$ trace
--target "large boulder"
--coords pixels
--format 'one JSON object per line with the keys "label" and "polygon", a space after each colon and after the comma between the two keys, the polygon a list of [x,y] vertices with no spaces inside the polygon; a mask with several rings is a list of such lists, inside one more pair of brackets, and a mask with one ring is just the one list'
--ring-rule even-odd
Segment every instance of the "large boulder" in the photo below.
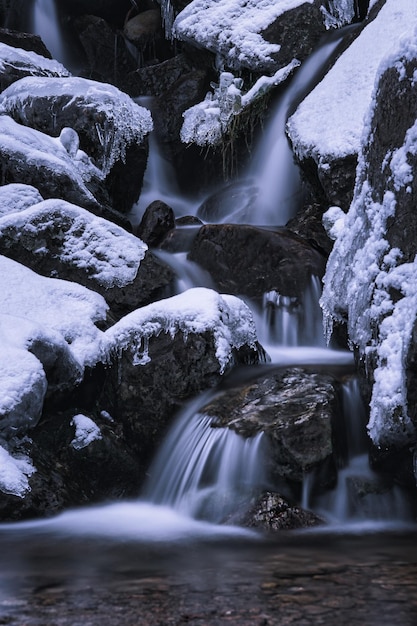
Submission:
{"label": "large boulder", "polygon": [[220,225],[204,225],[199,231],[193,242],[188,258],[197,263],[210,272],[213,279],[222,291],[238,295],[242,294],[258,299],[271,290],[282,295],[300,297],[310,283],[312,275],[322,277],[325,267],[325,257],[305,240],[293,233],[285,229],[270,231],[252,226],[224,224]]}
{"label": "large boulder", "polygon": [[[102,174],[103,182],[110,197],[113,208],[121,212],[128,212],[139,196],[147,160],[147,136],[153,126],[150,112],[132,101],[128,96],[111,85],[76,77],[63,79],[48,80],[33,77],[20,80],[2,93],[0,97],[0,112],[11,116],[15,121],[52,136],[58,136],[67,128],[78,134],[80,149],[87,153]],[[76,136],[69,144],[76,154]]]}
{"label": "large boulder", "polygon": [[211,290],[199,288],[186,291],[180,295],[157,302],[132,312],[106,331],[105,335],[110,362],[101,396],[98,401],[99,408],[108,412],[124,426],[127,438],[131,441],[137,451],[142,467],[146,468],[175,413],[186,399],[216,384],[233,364],[241,362],[257,362],[259,358],[255,329],[250,310],[243,302],[232,296],[220,295]]}
{"label": "large boulder", "polygon": [[321,8],[322,3],[316,0],[308,2],[301,0],[291,3],[278,3],[273,0],[265,1],[260,7],[258,2],[251,0],[243,4],[234,0],[224,0],[208,2],[204,0],[194,0],[177,16],[173,26],[173,34],[178,38],[199,47],[205,48],[222,58],[225,67],[236,69],[246,68],[259,74],[269,74],[286,65],[295,57],[302,59],[309,54],[326,30],[326,18]]}
{"label": "large boulder", "polygon": [[0,217],[0,251],[5,255],[29,267],[42,275],[73,281],[101,294],[109,305],[112,315],[117,318],[161,296],[169,286],[173,276],[171,270],[149,251],[146,244],[120,227],[81,208],[62,200],[51,199],[19,212]]}
{"label": "large boulder", "polygon": [[16,183],[31,185],[38,189],[43,198],[61,198],[95,212],[101,212],[102,208],[94,195],[102,184],[102,173],[91,161],[83,151],[74,149],[61,141],[39,131],[20,125],[7,115],[0,115],[0,169],[3,184]]}
{"label": "large boulder", "polygon": [[[417,69],[417,49],[414,35],[409,39],[403,39],[381,65],[370,108],[365,121],[365,128],[359,162],[354,199],[347,215],[336,230],[338,235],[327,266],[322,302],[330,333],[332,323],[346,323],[351,344],[355,348],[360,368],[369,393],[370,405],[369,434],[374,444],[382,451],[392,452],[405,446],[406,454],[411,468],[409,449],[417,440],[416,384],[416,330],[417,326],[416,281],[416,251],[417,223],[415,209],[417,196],[415,143],[417,139],[416,117],[417,93],[414,77]],[[406,3],[401,3],[403,16],[412,7]],[[413,3],[414,25],[417,21],[417,8]],[[387,2],[386,7],[392,10],[399,4]]]}
{"label": "large boulder", "polygon": [[310,182],[316,199],[324,204],[339,205],[347,212],[353,197],[357,164],[364,130],[364,117],[371,103],[373,88],[381,61],[395,44],[400,36],[413,33],[417,19],[417,6],[405,0],[387,0],[381,9],[378,2],[376,8],[380,9],[375,17],[375,10],[363,29],[322,80],[304,100],[290,118],[287,125],[288,132],[296,157]]}
{"label": "large boulder", "polygon": [[333,424],[340,412],[338,382],[332,376],[305,371],[299,368],[284,370],[278,370],[264,375],[241,386],[221,392],[208,404],[201,408],[200,412],[212,418],[212,427],[228,427],[245,437],[252,437],[260,432],[265,433],[269,442],[270,454],[270,475],[278,486],[301,484],[308,473],[314,472],[316,476],[316,487],[330,486],[335,481],[336,463]]}
{"label": "large boulder", "polygon": [[63,65],[56,61],[36,53],[30,50],[25,50],[2,42],[0,45],[0,91],[3,91],[13,83],[22,78],[29,76],[56,77],[56,78],[69,77],[71,74]]}

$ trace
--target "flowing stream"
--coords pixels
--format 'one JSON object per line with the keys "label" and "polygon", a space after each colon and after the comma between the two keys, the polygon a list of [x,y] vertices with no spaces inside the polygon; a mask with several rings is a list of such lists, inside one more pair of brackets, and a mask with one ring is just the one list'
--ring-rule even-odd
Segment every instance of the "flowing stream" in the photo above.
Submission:
{"label": "flowing stream", "polygon": [[[210,535],[241,532],[236,529],[214,526],[225,520],[242,502],[267,484],[263,458],[268,456],[263,434],[246,439],[229,430],[211,428],[209,418],[199,411],[207,397],[203,396],[191,403],[177,421],[158,454],[141,498],[135,503],[113,505],[66,513],[49,522],[31,522],[21,527],[51,530],[70,528],[75,532],[97,531],[107,535],[116,532],[129,536],[139,532],[143,538],[163,538],[194,534]],[[317,82],[342,38],[341,33],[331,37],[303,64],[278,102],[245,177],[259,189],[256,213],[240,212],[229,206],[219,221],[249,222],[261,225],[283,225],[293,214],[302,193],[300,178],[285,135],[286,119],[303,95]],[[341,466],[336,490],[318,499],[314,498],[314,475],[306,476],[302,496],[302,504],[317,511],[331,524],[345,523],[360,519],[393,521],[404,517],[404,507],[397,493],[391,491],[386,499],[379,497],[382,491],[369,467],[364,443],[354,441],[352,433],[365,433],[365,426],[356,383],[349,383],[344,392],[345,404],[343,414],[348,445],[345,462]],[[251,302],[260,341],[269,356],[271,366],[286,366],[312,364],[348,366],[353,359],[350,353],[329,349],[325,346],[319,302],[320,280],[313,276],[302,298],[290,298],[273,291],[265,294],[261,311]],[[177,215],[195,212],[197,205],[179,198],[173,174],[153,138],[143,192],[133,212],[136,222],[152,199],[163,199],[174,207]],[[35,0],[32,28],[45,39],[57,58],[64,59],[64,54],[54,0]],[[161,257],[174,267],[178,278],[178,292],[193,286],[211,286],[210,278],[196,266],[187,261],[185,253],[173,254],[162,252]],[[362,502],[353,499],[352,484],[361,480],[367,493]],[[359,422],[348,423],[353,415]]]}
{"label": "flowing stream", "polygon": [[[273,539],[226,523],[246,500],[269,484],[266,466],[268,447],[262,434],[246,439],[229,430],[213,427],[202,409],[212,392],[193,400],[178,417],[149,470],[148,482],[138,500],[70,510],[52,519],[0,524],[0,623],[26,626],[110,626],[178,624],[234,624],[241,626],[296,624],[352,624],[414,626],[417,607],[416,530],[403,531],[402,522],[408,519],[407,505],[398,489],[389,489],[370,468],[366,451],[365,416],[356,379],[348,379],[343,388],[343,408],[340,425],[346,445],[341,455],[336,488],[316,496],[314,472],[305,476],[300,505],[319,513],[327,522],[320,532],[280,533]],[[302,89],[310,89],[306,79],[315,75],[315,81],[338,43],[333,39],[304,64],[281,99],[247,173],[249,184],[261,189],[260,213],[225,210],[219,221],[239,221],[273,225],[283,224],[293,212],[303,190],[284,133],[286,119]],[[271,291],[265,294],[261,308],[251,303],[260,341],[271,359],[266,368],[309,365],[352,367],[352,354],[325,347],[319,303],[321,283],[314,275],[304,295],[296,300]],[[135,211],[137,221],[150,201],[162,198],[180,215],[197,212],[198,205],[180,197],[171,171],[153,139],[144,189]],[[65,61],[53,0],[34,0],[33,29],[42,36],[58,60]],[[210,277],[181,253],[160,252],[161,257],[176,270],[178,293],[197,285],[212,287]],[[379,534],[373,531],[391,527],[396,530]]]}

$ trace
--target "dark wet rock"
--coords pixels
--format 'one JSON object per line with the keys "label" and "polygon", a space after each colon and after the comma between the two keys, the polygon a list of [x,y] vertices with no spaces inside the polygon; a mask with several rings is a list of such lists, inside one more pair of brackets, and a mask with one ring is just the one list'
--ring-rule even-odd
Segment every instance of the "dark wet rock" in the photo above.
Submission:
{"label": "dark wet rock", "polygon": [[125,22],[124,29],[124,33],[127,39],[140,49],[143,45],[155,43],[156,39],[161,39],[163,36],[161,17],[160,11],[156,9],[149,9],[142,12]]}
{"label": "dark wet rock", "polygon": [[103,18],[91,14],[78,17],[73,20],[74,28],[85,55],[87,68],[86,75],[96,80],[111,83],[123,90],[126,90],[126,76],[137,68],[137,62],[126,47],[124,38],[121,32],[112,28]]}
{"label": "dark wet rock", "polygon": [[41,39],[38,35],[22,32],[5,28],[0,28],[0,42],[16,48],[19,48],[30,52],[31,51],[46,58],[52,59],[51,54]]}
{"label": "dark wet rock", "polygon": [[147,207],[141,221],[136,230],[136,235],[151,247],[155,247],[161,244],[171,230],[175,228],[175,221],[173,209],[162,201],[156,200]]}
{"label": "dark wet rock", "polygon": [[173,275],[170,269],[150,252],[141,240],[108,221],[96,217],[85,210],[60,200],[48,200],[22,213],[8,215],[0,220],[0,251],[5,255],[23,264],[42,275],[77,282],[102,295],[109,305],[112,315],[117,318],[162,296],[173,280]]}
{"label": "dark wet rock", "polygon": [[114,0],[59,0],[58,6],[63,15],[73,17],[84,15],[92,15],[97,16],[107,21],[115,27],[120,28],[122,27],[125,19],[132,7],[131,0],[119,0],[115,4]]}
{"label": "dark wet rock", "polygon": [[265,492],[260,497],[251,507],[249,511],[243,515],[239,522],[242,525],[250,528],[254,528],[268,532],[314,527],[321,525],[324,523],[317,515],[300,507],[295,505],[291,505],[288,501],[278,494],[273,492]]}
{"label": "dark wet rock", "polygon": [[189,252],[193,242],[199,231],[201,224],[200,222],[200,226],[196,225],[193,225],[181,227],[177,227],[169,232],[161,245],[161,249],[170,253],[185,252]]}
{"label": "dark wet rock", "polygon": [[251,226],[225,224],[223,225],[206,225],[201,228],[193,243],[188,259],[196,262],[209,272],[221,291],[229,293],[242,294],[255,298],[262,297],[264,293],[273,290],[282,295],[300,296],[309,283],[312,275],[322,277],[325,267],[325,257],[311,246],[307,241],[286,229],[271,231]]}
{"label": "dark wet rock", "polygon": [[[281,47],[279,52],[270,54],[277,68],[287,65],[294,58],[301,60],[305,59],[317,45],[326,30],[323,20],[323,14],[321,10],[322,2],[315,0],[311,3],[304,3],[297,7],[284,13],[262,32],[263,39],[271,43],[279,43]],[[268,68],[261,68],[256,71],[263,71]]]}
{"label": "dark wet rock", "polygon": [[177,81],[187,74],[195,70],[195,66],[187,55],[183,54],[177,54],[171,58],[148,66],[140,67],[136,69],[126,77],[126,90],[132,97],[145,96],[152,96],[161,97],[173,87]]}
{"label": "dark wet rock", "polygon": [[332,377],[295,368],[290,370],[266,373],[260,378],[245,385],[222,392],[212,401],[200,410],[213,418],[213,426],[230,428],[245,437],[252,436],[259,432],[264,432],[270,443],[270,471],[279,484],[286,481],[301,483],[307,472],[317,471],[317,484],[322,487],[334,483],[336,464],[334,442],[333,422],[340,412],[337,381]]}
{"label": "dark wet rock", "polygon": [[[54,413],[44,416],[37,426],[31,433],[31,442],[16,444],[13,455],[25,453],[32,459],[35,471],[29,478],[29,490],[21,497],[0,492],[0,516],[3,521],[52,516],[67,508],[95,502],[135,497],[139,489],[139,473],[138,464],[128,443],[123,437],[122,427],[114,422],[109,415],[90,416],[69,410],[63,413]],[[86,432],[85,437],[77,440],[76,433],[76,414],[83,420],[91,420],[90,441]]]}
{"label": "dark wet rock", "polygon": [[327,204],[324,209],[323,206],[318,204],[312,204],[304,207],[298,212],[296,216],[287,222],[286,228],[295,233],[304,239],[316,249],[320,251],[324,256],[328,256],[333,246],[333,242],[329,237],[322,223],[322,219],[323,213],[328,209]]}

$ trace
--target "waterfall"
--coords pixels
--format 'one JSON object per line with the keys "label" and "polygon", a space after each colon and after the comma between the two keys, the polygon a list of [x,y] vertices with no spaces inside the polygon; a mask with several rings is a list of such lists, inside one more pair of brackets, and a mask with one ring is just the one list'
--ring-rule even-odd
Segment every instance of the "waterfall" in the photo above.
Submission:
{"label": "waterfall", "polygon": [[35,0],[33,8],[32,25],[32,32],[40,36],[51,53],[54,59],[55,59],[66,65],[67,57],[63,40],[63,33],[59,23],[55,0]]}
{"label": "waterfall", "polygon": [[342,437],[346,444],[344,465],[339,469],[336,488],[314,500],[312,493],[314,489],[314,474],[307,475],[304,483],[303,504],[312,509],[324,518],[331,526],[368,527],[375,528],[381,525],[404,523],[412,518],[410,507],[403,492],[371,469],[368,454],[368,440],[366,432],[366,413],[360,393],[358,380],[354,378],[343,384],[342,395],[342,406],[343,412]]}
{"label": "waterfall", "polygon": [[[303,194],[299,169],[294,160],[292,151],[285,131],[287,119],[302,99],[319,81],[324,74],[329,61],[345,35],[345,29],[332,36],[305,60],[297,70],[283,94],[278,100],[259,143],[256,148],[249,167],[240,181],[236,181],[222,190],[215,193],[219,204],[222,193],[225,197],[221,207],[222,217],[217,221],[226,222],[237,222],[261,225],[283,225],[294,215]],[[206,211],[204,202],[200,210],[203,220]]]}
{"label": "waterfall", "polygon": [[[149,151],[147,165],[144,175],[143,184],[140,196],[138,200],[133,206],[129,215],[130,220],[134,224],[139,223],[147,207],[155,200],[160,200],[164,202],[174,210],[176,217],[195,213],[194,203],[182,197],[179,190],[174,169],[171,163],[164,157],[154,130],[149,134]],[[136,97],[134,101],[152,111],[153,97]]]}
{"label": "waterfall", "polygon": [[290,347],[307,346],[325,347],[323,331],[322,313],[319,304],[319,300],[321,293],[321,280],[316,276],[312,276],[309,283],[301,297],[282,296],[275,290],[265,293],[263,300],[263,317],[259,331],[262,343],[269,345]]}
{"label": "waterfall", "polygon": [[195,402],[180,417],[167,437],[149,471],[149,478],[144,490],[143,498],[151,503],[168,506],[181,513],[197,519],[202,519],[216,523],[224,522],[231,514],[248,503],[252,495],[259,493],[265,482],[265,444],[262,432],[251,438],[245,438],[229,429],[212,427],[212,418],[197,411]]}

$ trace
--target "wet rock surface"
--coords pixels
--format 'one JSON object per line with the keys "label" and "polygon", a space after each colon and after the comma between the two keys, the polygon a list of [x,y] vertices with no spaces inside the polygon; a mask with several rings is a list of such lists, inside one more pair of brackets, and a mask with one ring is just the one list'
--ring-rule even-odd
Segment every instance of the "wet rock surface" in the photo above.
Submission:
{"label": "wet rock surface", "polygon": [[327,464],[327,480],[331,481],[334,476],[335,462],[333,445],[334,439],[332,424],[335,416],[340,412],[336,380],[329,376],[309,372],[295,368],[266,374],[245,386],[219,394],[211,403],[201,408],[201,412],[212,417],[214,426],[231,428],[243,436],[252,436],[258,432],[264,432],[270,444],[271,472],[274,477],[298,482],[302,482],[305,473],[314,469],[318,470],[322,464]]}
{"label": "wet rock surface", "polygon": [[311,275],[322,276],[325,268],[325,258],[306,241],[290,231],[283,229],[270,231],[252,226],[226,224],[203,226],[194,240],[188,259],[196,262],[209,272],[221,291],[229,293],[242,294],[252,297],[262,297],[265,292],[274,290],[282,295],[295,296],[301,295],[311,279]]}

